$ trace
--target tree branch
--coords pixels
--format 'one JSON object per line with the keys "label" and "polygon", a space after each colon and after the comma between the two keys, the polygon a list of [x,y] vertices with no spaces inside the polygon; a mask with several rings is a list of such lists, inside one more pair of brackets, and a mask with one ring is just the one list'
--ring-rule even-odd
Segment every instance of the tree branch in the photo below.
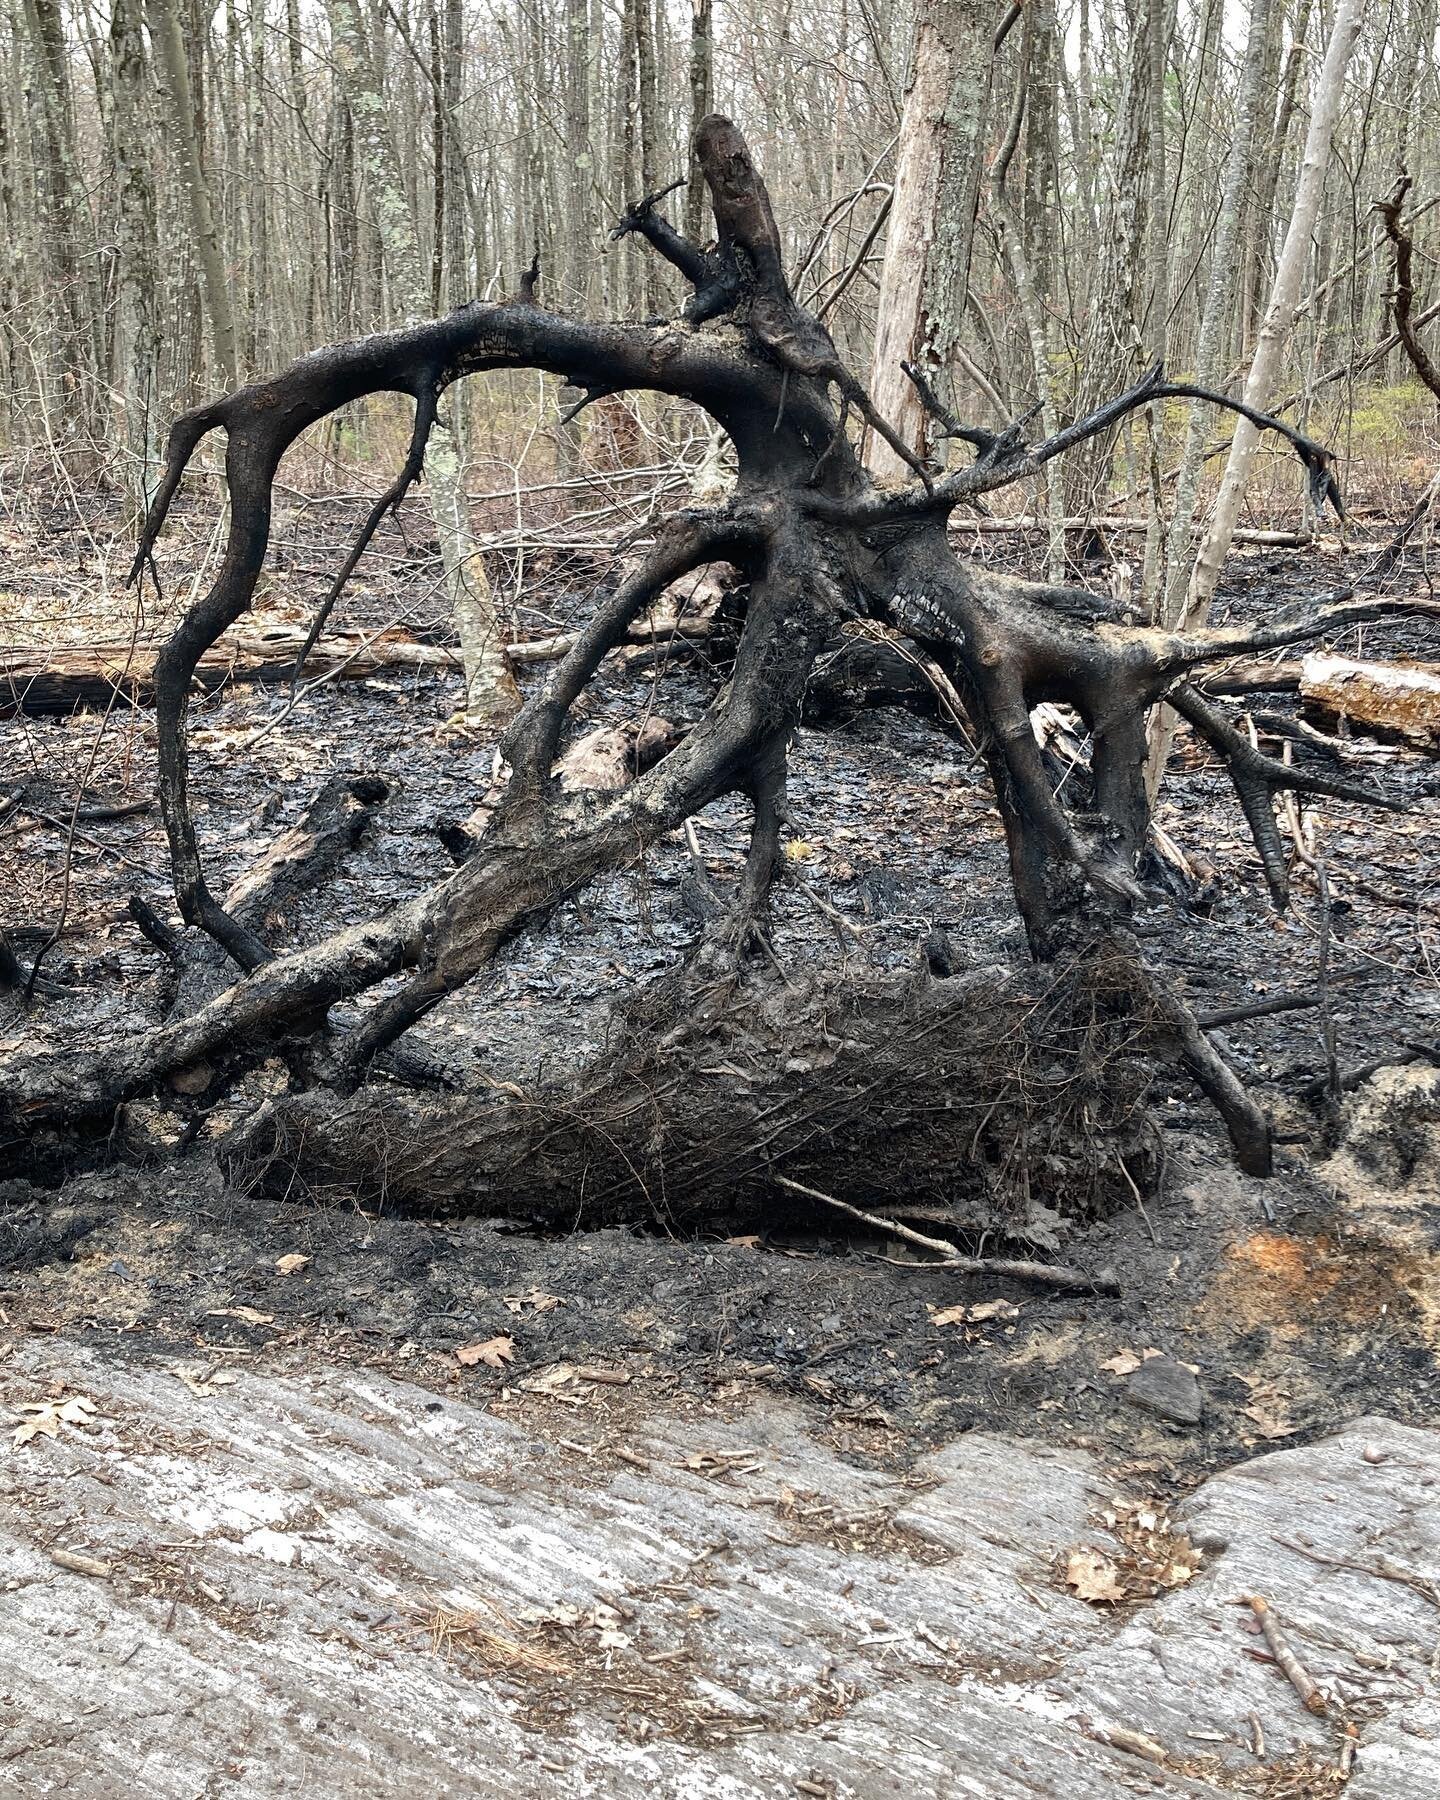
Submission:
{"label": "tree branch", "polygon": [[1417,327],[1413,315],[1413,242],[1409,229],[1401,220],[1401,206],[1412,184],[1411,178],[1402,170],[1395,188],[1387,199],[1376,203],[1375,210],[1379,212],[1387,234],[1394,248],[1395,286],[1389,298],[1397,334],[1408,357],[1424,384],[1440,400],[1440,372],[1419,339]]}
{"label": "tree branch", "polygon": [[1380,791],[1326,772],[1301,767],[1266,756],[1233,724],[1220,707],[1183,682],[1168,690],[1167,701],[1220,756],[1239,797],[1276,909],[1284,909],[1289,897],[1288,863],[1273,811],[1271,795],[1282,790],[1315,794],[1403,811],[1405,802]]}
{"label": "tree branch", "polygon": [[296,658],[290,681],[291,696],[296,693],[306,660],[317,642],[343,589],[387,512],[397,511],[407,492],[421,474],[428,440],[435,423],[438,407],[438,387],[434,377],[417,382],[415,415],[411,443],[404,464],[392,483],[373,505],[346,559],[316,611],[305,640]]}

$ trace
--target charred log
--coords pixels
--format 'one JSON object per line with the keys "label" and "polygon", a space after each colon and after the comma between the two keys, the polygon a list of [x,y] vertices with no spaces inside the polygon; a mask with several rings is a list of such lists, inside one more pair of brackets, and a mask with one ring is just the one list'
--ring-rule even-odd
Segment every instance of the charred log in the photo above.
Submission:
{"label": "charred log", "polygon": [[371,1085],[342,1103],[315,1093],[275,1099],[226,1151],[235,1175],[359,1191],[367,1201],[431,1211],[486,1210],[553,1225],[646,1220],[684,1230],[775,1218],[785,1206],[781,1175],[861,1206],[914,1208],[966,1235],[988,1231],[1023,1238],[1035,1204],[1077,1219],[1109,1213],[1153,1188],[1162,1158],[1143,1097],[1164,1021],[1134,1012],[1129,960],[1110,955],[1056,969],[1040,982],[1018,971],[986,967],[939,982],[926,975],[796,987],[761,975],[742,993],[726,982],[698,991],[688,977],[649,993],[596,1062],[558,1086],[527,1088],[497,1082],[491,1091],[431,1098]]}
{"label": "charred log", "polygon": [[[192,691],[206,693],[245,683],[294,686],[304,669],[312,679],[362,680],[380,673],[408,670],[445,674],[462,668],[458,649],[421,641],[397,628],[370,634],[336,632],[310,640],[292,628],[271,626],[261,630],[235,630],[201,654],[191,675]],[[121,705],[144,707],[155,705],[159,645],[112,644],[9,650],[0,656],[0,716],[67,716],[76,710]],[[621,641],[627,648],[658,647],[670,656],[711,634],[712,623],[707,617],[632,626]],[[560,660],[574,645],[574,633],[555,633],[507,645],[507,655],[516,666],[527,667]]]}

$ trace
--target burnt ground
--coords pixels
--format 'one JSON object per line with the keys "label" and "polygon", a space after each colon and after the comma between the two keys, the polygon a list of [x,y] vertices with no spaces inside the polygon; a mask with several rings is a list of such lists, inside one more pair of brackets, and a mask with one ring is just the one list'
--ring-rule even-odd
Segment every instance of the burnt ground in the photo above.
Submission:
{"label": "burnt ground", "polygon": [[[1305,1089],[1324,1068],[1313,1011],[1237,1024],[1224,1035],[1241,1073],[1264,1089],[1291,1139],[1269,1184],[1237,1177],[1199,1097],[1168,1076],[1156,1093],[1168,1154],[1163,1191],[1140,1212],[1072,1224],[1055,1194],[1041,1247],[1119,1275],[1121,1299],[1053,1296],[878,1261],[894,1247],[792,1217],[753,1241],[676,1241],[639,1219],[634,1230],[542,1236],[486,1219],[438,1221],[368,1214],[334,1196],[273,1199],[224,1187],[201,1139],[180,1163],[75,1176],[58,1192],[7,1183],[0,1220],[0,1301],[7,1338],[61,1332],[120,1360],[181,1350],[217,1366],[309,1355],[387,1369],[602,1453],[632,1417],[663,1407],[725,1412],[759,1389],[792,1396],[841,1455],[887,1467],[979,1425],[1096,1449],[1106,1464],[1185,1485],[1264,1446],[1306,1442],[1367,1411],[1433,1424],[1440,1306],[1440,1195],[1428,1150],[1429,1089],[1411,1090],[1400,1160],[1339,1154]],[[844,948],[800,890],[777,896],[776,956],[797,967],[844,956],[910,968],[930,927],[943,923],[963,961],[988,962],[1020,948],[989,789],[965,746],[899,712],[801,736],[792,765],[793,864],[865,939]],[[384,906],[450,867],[435,827],[466,818],[491,781],[493,749],[449,729],[454,681],[408,671],[319,687],[287,715],[277,690],[227,689],[195,706],[194,774],[200,830],[221,891],[335,770],[382,770],[402,785],[342,874],[282,922],[298,942]],[[64,819],[83,778],[92,805],[146,798],[154,751],[147,714],[107,720],[97,753],[95,717],[0,722],[1,788],[23,790],[0,840],[13,879],[6,922],[25,948],[65,909],[65,933],[44,964],[54,991],[0,1021],[0,1049],[96,1040],[157,1014],[167,984],[123,912],[132,889],[166,906],[164,839],[154,812],[82,825],[66,870]],[[611,1009],[681,957],[696,928],[684,899],[685,853],[678,843],[586,893],[512,948],[501,969],[430,1017],[423,1036],[461,1079],[535,1079],[602,1047]],[[1440,1040],[1437,765],[1412,753],[1382,752],[1375,774],[1412,804],[1400,814],[1327,806],[1321,838],[1335,891],[1334,1006],[1342,1068]],[[1317,963],[1316,899],[1301,881],[1288,916],[1274,915],[1228,782],[1182,739],[1160,822],[1203,872],[1200,887],[1157,900],[1140,924],[1150,952],[1204,1012],[1313,986]],[[117,546],[57,515],[11,549],[6,637],[26,643],[124,635]],[[441,632],[433,551],[413,540],[389,533],[344,605],[345,624]],[[1258,617],[1357,577],[1373,557],[1364,549],[1237,553],[1223,603],[1229,617]],[[282,516],[266,616],[306,617],[359,505]],[[716,673],[699,657],[661,667],[647,654],[606,671],[586,723],[659,712],[681,724],[696,714]],[[547,630],[583,614],[613,572],[603,557],[550,551],[527,573],[544,609],[517,614],[522,627]],[[1196,1367],[1205,1403],[1199,1425],[1183,1426],[1131,1404],[1127,1363],[1153,1349]],[[198,505],[167,538],[166,591],[181,598],[208,555]],[[700,824],[706,855],[721,882],[738,875],[746,824],[737,807],[717,807]],[[1360,645],[1434,656],[1425,627],[1399,626]],[[454,1351],[498,1337],[514,1340],[501,1368],[461,1365]],[[584,1414],[565,1400],[569,1369],[597,1366],[617,1379],[587,1386]],[[970,1322],[936,1322],[948,1308],[1001,1299],[1019,1311]],[[1400,589],[1429,580],[1418,552],[1388,578]],[[1024,562],[1010,540],[985,539],[982,553]],[[146,600],[148,633],[174,608]]]}

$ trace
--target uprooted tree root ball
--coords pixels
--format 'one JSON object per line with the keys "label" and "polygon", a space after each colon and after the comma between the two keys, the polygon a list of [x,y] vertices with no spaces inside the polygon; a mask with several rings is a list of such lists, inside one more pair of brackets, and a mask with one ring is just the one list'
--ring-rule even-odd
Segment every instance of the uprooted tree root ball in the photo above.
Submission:
{"label": "uprooted tree root ball", "polygon": [[[497,1203],[608,1216],[709,1216],[772,1204],[785,1183],[807,1175],[845,1201],[937,1198],[1014,1217],[1025,1194],[1096,1209],[1147,1185],[1153,1158],[1140,1099],[1147,1061],[1178,1060],[1220,1110],[1242,1167],[1263,1175],[1271,1161],[1269,1123],[1177,994],[1150,971],[1128,926],[1148,834],[1147,721],[1164,700],[1218,756],[1232,779],[1277,905],[1285,904],[1288,867],[1271,800],[1282,788],[1390,805],[1367,784],[1265,756],[1203,685],[1206,667],[1436,604],[1336,595],[1309,613],[1248,629],[1158,630],[1086,589],[1015,580],[957,557],[945,529],[955,507],[1025,478],[1154,401],[1174,398],[1225,405],[1284,438],[1308,470],[1316,503],[1337,502],[1329,452],[1288,426],[1153,369],[1124,394],[1034,445],[1018,423],[997,434],[964,426],[910,373],[943,434],[970,445],[974,461],[944,473],[909,456],[788,283],[766,189],[735,126],[712,115],[699,129],[694,150],[713,202],[718,242],[708,250],[682,239],[648,198],[621,221],[678,270],[693,290],[679,317],[636,324],[577,322],[539,306],[533,269],[514,299],[324,350],[177,421],[135,563],[142,576],[190,457],[207,432],[224,429],[231,512],[224,561],[212,589],[187,612],[155,666],[160,790],[180,914],[228,956],[234,984],[199,983],[166,1023],[101,1052],[11,1058],[0,1072],[0,1136],[60,1161],[123,1141],[123,1108],[151,1096],[189,1115],[185,1138],[269,1065],[283,1067],[288,1090],[236,1124],[226,1154],[255,1167],[372,1185],[377,1141],[387,1190],[445,1206]],[[364,923],[280,956],[265,942],[263,913],[222,905],[208,887],[188,797],[187,714],[197,662],[250,605],[267,558],[273,485],[283,454],[310,425],[367,394],[401,391],[416,401],[413,443],[401,475],[372,511],[331,593],[333,598],[387,509],[420,474],[440,394],[466,374],[517,367],[549,371],[591,399],[641,388],[695,403],[733,442],[739,475],[728,499],[672,515],[502,739],[509,785],[450,877]],[[783,858],[789,744],[844,644],[844,704],[891,698],[896,650],[942,692],[941,724],[962,714],[994,788],[1033,966],[914,991],[804,989],[774,969],[765,913]],[[634,862],[717,799],[747,798],[754,821],[738,897],[702,932],[679,1025],[659,995],[629,1018],[622,1050],[561,1096],[472,1092],[419,1099],[393,1083],[419,1079],[402,1040],[409,1029],[591,880]],[[623,791],[572,793],[553,775],[574,711],[602,663],[671,582],[721,561],[740,571],[742,619],[734,664],[696,726]],[[1044,702],[1072,707],[1091,736],[1091,779],[1054,791],[1030,716]],[[871,481],[846,430],[853,416],[890,443],[915,473],[900,487]],[[174,934],[151,910],[135,920],[169,954]]]}

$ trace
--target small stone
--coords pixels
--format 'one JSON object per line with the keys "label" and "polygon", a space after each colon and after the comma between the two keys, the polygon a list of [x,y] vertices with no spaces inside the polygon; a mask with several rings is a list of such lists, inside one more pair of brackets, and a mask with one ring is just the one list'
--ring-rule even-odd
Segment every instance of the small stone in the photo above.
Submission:
{"label": "small stone", "polygon": [[1199,1423],[1203,1409],[1203,1398],[1196,1377],[1186,1366],[1167,1356],[1149,1357],[1127,1378],[1126,1397],[1134,1404],[1181,1425],[1192,1426]]}
{"label": "small stone", "polygon": [[1387,1453],[1378,1445],[1372,1442],[1366,1444],[1362,1452],[1362,1458],[1368,1464],[1377,1465],[1387,1461]]}

